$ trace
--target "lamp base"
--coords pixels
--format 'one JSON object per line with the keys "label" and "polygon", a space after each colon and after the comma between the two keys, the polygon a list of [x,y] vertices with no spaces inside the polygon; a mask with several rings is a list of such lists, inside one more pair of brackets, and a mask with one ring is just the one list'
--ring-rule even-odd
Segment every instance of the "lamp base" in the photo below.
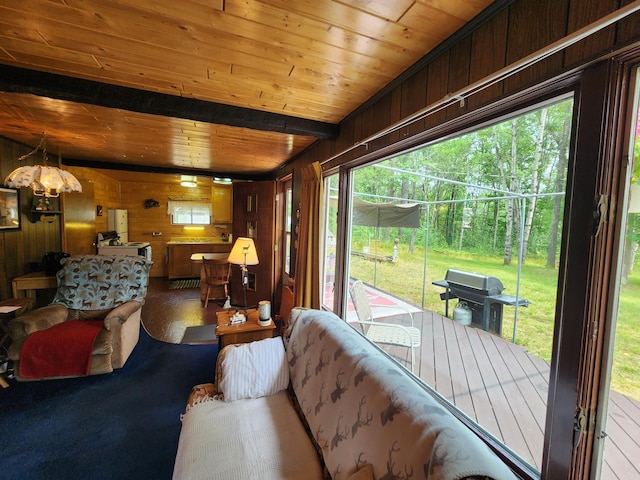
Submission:
{"label": "lamp base", "polygon": [[263,326],[268,326],[271,324],[272,320],[270,317],[269,319],[263,320],[258,319],[258,325]]}

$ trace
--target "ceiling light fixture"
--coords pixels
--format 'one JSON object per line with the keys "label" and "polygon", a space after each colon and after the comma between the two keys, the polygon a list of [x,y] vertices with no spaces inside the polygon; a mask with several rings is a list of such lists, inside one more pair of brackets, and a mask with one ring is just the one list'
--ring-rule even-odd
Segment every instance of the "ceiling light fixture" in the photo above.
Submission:
{"label": "ceiling light fixture", "polygon": [[184,187],[193,188],[198,186],[198,182],[197,184],[198,179],[199,178],[194,175],[180,175],[180,184]]}
{"label": "ceiling light fixture", "polygon": [[61,192],[82,192],[82,187],[79,181],[69,172],[54,166],[47,165],[48,159],[46,148],[46,133],[44,133],[39,145],[32,151],[20,157],[17,161],[21,161],[41,150],[43,157],[43,165],[25,165],[17,168],[10,173],[4,180],[5,185],[12,188],[29,187],[33,190],[34,195],[48,197],[58,197]]}
{"label": "ceiling light fixture", "polygon": [[180,180],[180,185],[184,187],[192,188],[197,187],[197,178],[196,176],[186,175],[181,175]]}
{"label": "ceiling light fixture", "polygon": [[232,184],[232,179],[230,178],[226,178],[214,177],[213,179],[213,183],[225,185],[229,185]]}

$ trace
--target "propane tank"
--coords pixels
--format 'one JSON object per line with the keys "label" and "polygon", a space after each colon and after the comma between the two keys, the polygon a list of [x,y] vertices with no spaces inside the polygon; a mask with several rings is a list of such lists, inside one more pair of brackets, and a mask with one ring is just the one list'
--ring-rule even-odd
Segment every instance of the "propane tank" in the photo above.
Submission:
{"label": "propane tank", "polygon": [[464,301],[459,301],[454,309],[453,314],[453,320],[463,325],[467,326],[471,325],[472,321],[472,311]]}

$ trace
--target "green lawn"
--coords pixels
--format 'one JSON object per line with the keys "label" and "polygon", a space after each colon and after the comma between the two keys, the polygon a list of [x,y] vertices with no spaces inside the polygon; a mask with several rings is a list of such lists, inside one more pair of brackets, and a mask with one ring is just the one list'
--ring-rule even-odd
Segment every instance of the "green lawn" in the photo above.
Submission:
{"label": "green lawn", "polygon": [[[397,263],[375,262],[354,256],[351,265],[351,277],[357,278],[424,308],[444,315],[444,303],[439,296],[444,290],[433,285],[431,281],[443,279],[448,268],[454,268],[494,276],[500,279],[505,287],[504,294],[515,295],[518,270],[516,258],[510,266],[503,266],[501,256],[486,256],[457,252],[429,249],[427,258],[424,300],[423,304],[424,248],[417,249],[412,255],[403,250],[401,246]],[[531,353],[550,362],[551,355],[557,286],[558,270],[545,268],[543,259],[529,258],[523,266],[520,284],[520,297],[528,299],[532,305],[518,308],[516,343],[525,347]],[[640,274],[637,269],[621,293],[612,388],[640,400],[640,386],[638,382],[640,370],[640,315]],[[514,307],[504,306],[502,337],[512,341]],[[379,252],[389,256],[392,252],[392,246],[382,246]],[[450,314],[456,303],[455,299],[450,305]]]}

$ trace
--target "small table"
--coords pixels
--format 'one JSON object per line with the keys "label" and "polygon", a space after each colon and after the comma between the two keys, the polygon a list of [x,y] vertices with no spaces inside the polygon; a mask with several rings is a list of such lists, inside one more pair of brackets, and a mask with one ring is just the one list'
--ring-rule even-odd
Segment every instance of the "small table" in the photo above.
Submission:
{"label": "small table", "polygon": [[6,313],[0,311],[0,334],[2,337],[0,340],[0,349],[3,349],[6,354],[7,348],[4,343],[8,344],[10,339],[8,326],[8,322],[15,317],[23,313],[23,309],[31,303],[32,299],[30,298],[15,298],[1,301],[0,302],[0,307],[17,307],[19,308]]}
{"label": "small table", "polygon": [[[53,289],[57,288],[57,279],[56,275],[50,276],[43,272],[35,272],[32,273],[16,277],[12,280],[12,292],[14,298],[19,298],[27,296],[35,297],[32,291],[39,289]],[[26,296],[25,291],[30,294]]]}
{"label": "small table", "polygon": [[272,319],[267,326],[262,326],[258,324],[258,311],[255,309],[248,309],[247,314],[248,318],[246,322],[238,324],[229,324],[230,319],[235,312],[231,313],[224,311],[217,312],[217,316],[218,326],[216,332],[220,350],[227,345],[237,343],[247,343],[273,337],[273,334],[276,327]]}
{"label": "small table", "polygon": [[[6,300],[0,302],[0,307],[18,307],[17,309],[6,313],[0,312],[0,335],[2,336],[0,340],[0,348],[4,351],[3,355],[8,354],[8,348],[11,343],[11,337],[10,339],[8,324],[11,319],[21,314],[23,309],[29,305],[32,300],[31,298],[14,298]],[[2,375],[0,375],[0,386],[6,389],[9,385]]]}

